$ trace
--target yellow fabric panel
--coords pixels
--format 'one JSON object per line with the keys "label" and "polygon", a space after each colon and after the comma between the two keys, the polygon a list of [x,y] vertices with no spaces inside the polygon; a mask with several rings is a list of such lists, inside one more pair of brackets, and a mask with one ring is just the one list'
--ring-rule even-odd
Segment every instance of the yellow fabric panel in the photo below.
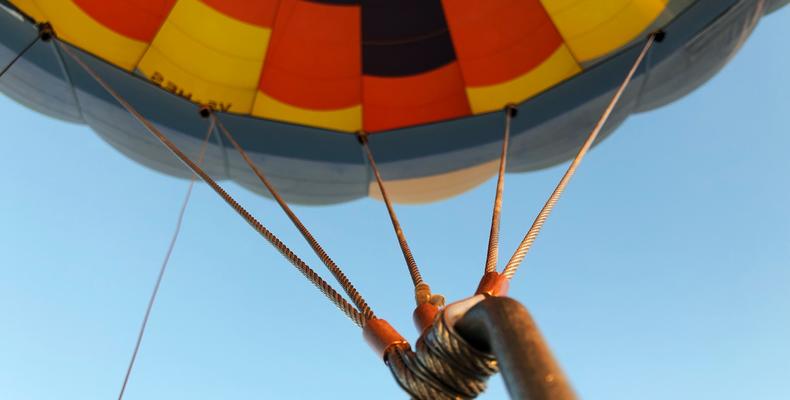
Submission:
{"label": "yellow fabric panel", "polygon": [[119,34],[97,22],[70,0],[24,0],[13,2],[23,11],[30,14],[40,22],[49,21],[57,35],[64,40],[82,49],[129,71],[133,69],[145,51],[148,44]]}
{"label": "yellow fabric panel", "polygon": [[543,4],[571,51],[579,62],[585,62],[607,54],[621,47],[634,39],[652,24],[652,23],[666,8],[668,0],[541,0]]}
{"label": "yellow fabric panel", "polygon": [[519,103],[568,78],[580,72],[580,67],[566,46],[561,45],[552,55],[539,65],[523,75],[506,82],[494,85],[481,87],[466,87],[467,94],[473,113],[477,114],[501,109],[505,105],[511,103]]}
{"label": "yellow fabric panel", "polygon": [[26,14],[38,22],[43,22],[47,20],[46,16],[43,12],[38,6],[34,0],[12,0],[11,3],[24,13]]}
{"label": "yellow fabric panel", "polygon": [[[393,202],[404,204],[413,204],[426,203],[446,199],[465,192],[474,188],[483,183],[497,172],[499,160],[497,159],[475,166],[453,171],[447,173],[411,179],[389,180],[384,182],[387,193]],[[368,196],[379,200],[383,200],[377,183],[374,181],[369,184]]]}
{"label": "yellow fabric panel", "polygon": [[271,34],[270,29],[241,22],[219,12],[197,0],[179,0],[174,7],[138,66],[139,70],[150,79],[169,90],[198,103],[207,104],[217,109],[239,113],[249,113],[252,108],[262,66]]}
{"label": "yellow fabric panel", "polygon": [[355,133],[361,130],[362,112],[361,106],[359,105],[337,110],[312,110],[296,107],[277,100],[259,91],[254,104],[252,115],[271,119],[305,125],[313,126],[340,131],[351,132]]}

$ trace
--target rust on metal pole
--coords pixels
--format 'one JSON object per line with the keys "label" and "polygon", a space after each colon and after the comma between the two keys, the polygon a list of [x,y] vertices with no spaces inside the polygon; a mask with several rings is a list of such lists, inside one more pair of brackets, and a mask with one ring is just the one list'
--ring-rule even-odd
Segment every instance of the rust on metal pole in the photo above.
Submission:
{"label": "rust on metal pole", "polygon": [[512,399],[547,400],[573,400],[577,399],[567,379],[552,355],[537,326],[525,308],[515,300],[505,297],[487,297],[468,310],[454,325],[454,329],[468,342],[479,350],[495,354],[508,391]]}

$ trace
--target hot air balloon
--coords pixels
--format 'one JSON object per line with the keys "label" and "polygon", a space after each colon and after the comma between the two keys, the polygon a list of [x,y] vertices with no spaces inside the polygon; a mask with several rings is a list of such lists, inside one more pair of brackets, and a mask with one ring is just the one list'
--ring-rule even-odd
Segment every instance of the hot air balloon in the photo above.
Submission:
{"label": "hot air balloon", "polygon": [[[203,178],[355,322],[391,368],[401,386],[415,398],[471,398],[484,389],[485,379],[502,365],[514,398],[540,393],[559,399],[573,396],[545,346],[536,337],[511,334],[490,338],[490,326],[511,323],[520,330],[536,330],[528,316],[501,294],[567,182],[566,178],[503,272],[496,272],[497,205],[492,222],[492,253],[475,300],[447,305],[421,279],[391,204],[432,202],[462,193],[497,175],[537,170],[573,159],[568,180],[587,150],[614,131],[629,115],[654,109],[682,97],[710,79],[737,51],[761,17],[786,4],[787,0],[407,0],[181,0],[112,2],[95,0],[0,0],[0,66],[15,65],[3,70],[0,91],[32,109],[62,120],[87,124],[111,146],[138,163],[170,175]],[[376,316],[286,204],[335,204],[369,196],[385,200],[415,286],[417,323],[423,333],[414,353],[400,335]],[[279,203],[352,299],[348,302],[219,187],[222,180],[232,180]],[[538,342],[531,357],[517,352],[531,337]],[[467,344],[483,337],[490,342],[486,352]],[[464,355],[442,353],[450,346],[467,346]],[[500,310],[515,317],[505,323]]]}

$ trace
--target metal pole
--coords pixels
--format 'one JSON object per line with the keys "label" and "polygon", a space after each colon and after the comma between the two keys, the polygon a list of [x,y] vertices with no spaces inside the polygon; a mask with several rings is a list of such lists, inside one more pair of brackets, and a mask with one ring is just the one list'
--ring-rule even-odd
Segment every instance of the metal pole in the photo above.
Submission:
{"label": "metal pole", "polygon": [[513,299],[505,297],[488,297],[471,308],[454,326],[455,330],[472,345],[480,350],[492,353],[496,356],[508,391],[512,399],[539,400],[573,400],[577,398],[526,308]]}

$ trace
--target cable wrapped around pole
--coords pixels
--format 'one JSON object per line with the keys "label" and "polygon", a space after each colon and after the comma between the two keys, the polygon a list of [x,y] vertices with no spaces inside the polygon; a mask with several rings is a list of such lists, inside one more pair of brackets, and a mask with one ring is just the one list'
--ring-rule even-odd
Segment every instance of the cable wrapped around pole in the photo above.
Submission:
{"label": "cable wrapped around pole", "polygon": [[477,295],[465,300],[451,304],[438,314],[432,326],[425,331],[417,341],[416,350],[412,351],[408,344],[390,345],[384,355],[385,360],[399,385],[416,400],[451,400],[474,399],[485,390],[488,378],[501,371],[511,398],[537,400],[575,400],[576,396],[568,381],[528,312],[521,304],[511,298]]}
{"label": "cable wrapped around pole", "polygon": [[407,347],[393,346],[385,355],[385,360],[399,385],[416,400],[440,400],[473,399],[485,390],[487,379],[498,371],[498,364],[493,355],[478,350],[470,345],[453,329],[448,321],[446,313],[442,311],[437,317],[432,326],[426,330],[417,342],[416,352]]}

